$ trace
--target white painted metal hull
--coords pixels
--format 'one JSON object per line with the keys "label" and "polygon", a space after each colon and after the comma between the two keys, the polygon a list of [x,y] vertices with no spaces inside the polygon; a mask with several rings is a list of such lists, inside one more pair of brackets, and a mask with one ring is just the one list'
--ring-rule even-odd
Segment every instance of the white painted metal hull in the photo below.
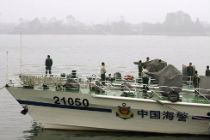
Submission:
{"label": "white painted metal hull", "polygon": [[[156,133],[179,134],[194,134],[209,135],[209,118],[207,114],[210,110],[210,104],[183,103],[183,102],[172,103],[167,101],[162,101],[160,102],[148,99],[142,99],[123,97],[116,97],[112,96],[84,94],[65,92],[58,92],[28,89],[10,87],[8,90],[17,100],[22,106],[27,105],[29,112],[28,112],[41,127],[51,129],[59,129],[82,130],[108,130],[125,131],[148,132]],[[89,104],[86,106],[80,105],[80,106],[65,104],[67,105],[62,105],[62,100],[60,100],[59,104],[55,104],[55,96],[61,99],[63,98],[68,99],[69,97],[74,100],[77,98],[83,101],[83,99],[87,99]],[[127,115],[121,114],[120,107],[129,110],[129,113]],[[178,113],[185,114],[185,116],[180,118],[180,114]]]}

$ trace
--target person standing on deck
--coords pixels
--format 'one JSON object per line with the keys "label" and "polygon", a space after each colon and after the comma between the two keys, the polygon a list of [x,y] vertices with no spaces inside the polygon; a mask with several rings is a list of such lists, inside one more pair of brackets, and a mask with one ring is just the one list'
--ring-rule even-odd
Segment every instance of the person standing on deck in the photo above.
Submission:
{"label": "person standing on deck", "polygon": [[197,71],[195,71],[193,80],[193,84],[194,88],[198,88],[200,79]]}
{"label": "person standing on deck", "polygon": [[53,61],[50,57],[50,55],[48,55],[45,61],[46,72],[46,76],[48,73],[48,71],[51,76],[51,68],[53,64]]}
{"label": "person standing on deck", "polygon": [[150,58],[148,57],[146,57],[146,61],[142,63],[142,67],[144,66],[148,66],[147,65],[150,60]]}
{"label": "person standing on deck", "polygon": [[148,85],[149,83],[149,77],[147,73],[148,73],[148,71],[146,67],[146,66],[143,67],[142,76],[142,83]]}
{"label": "person standing on deck", "polygon": [[193,79],[194,73],[194,67],[192,66],[192,62],[190,62],[188,67],[187,68],[187,75],[190,81],[194,80]]}
{"label": "person standing on deck", "polygon": [[149,62],[150,60],[150,58],[148,57],[146,57],[146,62]]}
{"label": "person standing on deck", "polygon": [[142,65],[142,61],[140,60],[138,64],[138,73],[140,79],[142,76],[143,66]]}
{"label": "person standing on deck", "polygon": [[208,65],[206,68],[205,76],[210,76],[210,70]]}
{"label": "person standing on deck", "polygon": [[161,71],[159,70],[163,69],[164,65],[162,65],[162,60],[160,58],[158,61],[158,65],[156,67],[156,71]]}
{"label": "person standing on deck", "polygon": [[106,78],[105,73],[106,73],[105,64],[103,61],[101,64],[100,72],[102,84],[105,85],[105,76]]}

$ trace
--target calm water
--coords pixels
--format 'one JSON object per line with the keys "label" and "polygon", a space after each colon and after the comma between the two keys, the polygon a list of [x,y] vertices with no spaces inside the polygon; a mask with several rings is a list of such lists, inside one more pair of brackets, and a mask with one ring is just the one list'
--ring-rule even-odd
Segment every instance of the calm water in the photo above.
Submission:
{"label": "calm water", "polygon": [[[148,55],[151,59],[158,58],[168,62],[168,64],[174,64],[180,71],[183,63],[187,65],[190,61],[195,65],[200,75],[203,75],[205,70],[206,65],[210,65],[210,37],[199,37],[157,36],[87,36],[51,35],[0,35],[0,88],[5,84],[7,71],[6,51],[8,51],[8,68],[9,77],[13,79],[17,77],[13,76],[18,74],[22,71],[24,73],[44,73],[44,62],[46,55],[50,54],[52,57],[54,62],[53,73],[61,73],[63,72],[70,73],[72,69],[78,70],[80,76],[86,76],[92,74],[98,74],[98,69],[102,61],[105,61],[108,73],[113,73],[118,71],[124,73],[122,74],[130,73],[136,76],[137,74],[137,67],[133,63],[134,61],[143,60],[143,62]],[[18,104],[6,90],[2,89],[0,92],[0,140],[23,140],[27,139],[32,140],[52,139],[53,140],[60,139],[64,140],[69,139],[102,139],[118,139],[116,140],[135,139],[155,140],[178,139],[182,140],[189,139],[209,139],[208,137],[198,136],[188,136],[160,135],[137,133],[101,132],[60,131],[50,130],[43,130],[39,128],[29,115],[24,116],[20,114],[21,108]],[[20,54],[22,54],[22,67],[20,67]]]}

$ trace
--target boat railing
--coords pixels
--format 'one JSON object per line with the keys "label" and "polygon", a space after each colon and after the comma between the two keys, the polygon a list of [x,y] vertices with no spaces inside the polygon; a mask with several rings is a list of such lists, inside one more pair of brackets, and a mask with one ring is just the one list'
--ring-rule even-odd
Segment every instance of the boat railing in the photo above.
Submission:
{"label": "boat railing", "polygon": [[[66,81],[66,78],[62,77],[61,78],[61,73],[65,71],[60,72],[62,68],[65,68],[62,65],[54,66],[58,71],[53,71],[53,75],[49,76],[50,75],[46,76],[44,72],[45,72],[45,68],[37,65],[29,65],[25,67],[32,67],[34,68],[31,68],[37,72],[32,72],[29,70],[25,69],[26,71],[22,73],[24,74],[19,75],[21,80],[21,84],[26,85],[38,85],[45,84],[49,86],[64,85]],[[121,79],[113,79],[115,80],[111,82],[107,80],[106,79],[105,83],[110,86],[104,86],[103,88],[107,93],[112,91],[110,91],[110,89],[111,86],[121,86],[121,83],[126,82],[131,82],[132,84],[132,88],[125,86],[125,88],[128,92],[132,92],[131,91],[135,93],[137,88],[141,88],[142,86],[141,78],[137,78],[129,81],[130,80],[125,80],[123,76],[122,77]],[[199,87],[199,84],[197,88],[194,88],[193,85],[193,77],[189,76],[188,76],[184,79],[187,79],[186,83],[187,83],[190,92],[195,92],[195,90],[197,90],[202,94],[204,90]],[[76,69],[77,71],[77,76],[87,80],[87,77],[91,75],[92,77],[92,74],[88,72],[82,74],[77,66],[70,65],[66,67],[68,67],[66,70],[70,72],[68,69],[72,69],[70,70]],[[88,83],[83,81],[84,82],[80,82],[81,89],[82,88],[88,88]],[[161,86],[155,85],[154,85],[151,81],[149,87],[152,88],[158,88]],[[101,80],[100,79],[100,77],[95,74],[95,79]],[[204,89],[206,93],[210,94],[208,89]],[[42,69],[42,70],[41,74],[39,70],[37,70],[37,71],[34,69]],[[133,75],[135,74],[133,73],[132,73]]]}
{"label": "boat railing", "polygon": [[[86,77],[82,77],[84,78],[75,78],[75,79],[79,84],[79,88],[78,92],[81,93],[93,94],[114,95],[114,97],[116,92],[117,92],[116,96],[121,96],[137,98],[148,94],[148,98],[152,98],[153,95],[156,95],[160,100],[165,95],[161,94],[165,92],[166,91],[162,91],[161,88],[167,88],[173,91],[177,89],[180,89],[180,87],[170,86],[164,86],[152,85],[145,85],[149,87],[149,88],[145,90],[144,88],[144,84],[135,82],[131,82],[129,86],[125,84],[123,89],[123,91],[121,87],[123,83],[125,83],[125,80],[122,80],[116,84],[111,83],[110,81],[106,81],[104,85],[99,85],[95,84],[94,86],[99,90],[95,90],[95,92],[91,92],[90,82],[88,78]],[[43,86],[43,89],[45,89],[44,84],[45,86],[46,84],[47,90],[49,86],[51,90],[53,87],[54,89],[64,91],[70,91],[67,89],[65,89],[64,85],[66,84],[67,78],[65,77],[60,77],[60,75],[47,76],[41,75],[43,76],[31,75],[20,75],[21,82],[23,86],[30,87],[39,86]],[[210,103],[209,99],[206,95],[210,96],[210,89],[200,88],[194,88],[196,89],[184,90],[182,89],[183,92],[180,92],[182,98],[182,93],[186,94],[184,93],[190,92],[190,93],[195,95],[196,96],[201,96]],[[100,77],[95,77],[95,80],[96,80],[100,81]],[[115,89],[119,90],[115,92],[114,89]],[[60,86],[62,88],[56,88]],[[144,91],[146,91],[146,94],[144,94]]]}
{"label": "boat railing", "polygon": [[[66,81],[66,78],[61,76],[60,74],[56,74],[49,76],[44,75],[40,74],[23,74],[19,75],[19,77],[23,83],[37,84],[44,83],[51,85],[55,85],[57,83],[62,83]],[[120,86],[122,82],[129,82],[127,83],[131,82],[135,85],[142,85],[142,82],[137,82],[139,81],[135,79],[130,81],[131,80],[119,79],[115,79],[112,81],[105,80],[105,82],[106,84],[111,83],[112,85],[116,85]],[[89,77],[85,75],[82,76],[77,76],[82,78],[79,79],[86,79]],[[158,86],[158,84],[154,84],[150,83],[152,87],[153,86]],[[94,79],[96,79],[100,80],[100,78],[98,77],[94,77]],[[119,84],[115,84],[118,82],[119,82]],[[198,87],[199,89],[199,86]]]}
{"label": "boat railing", "polygon": [[[189,85],[187,86],[189,87],[193,87],[193,81],[194,79],[193,78],[195,77],[191,76],[183,76],[183,84]],[[198,83],[199,83],[199,81],[195,81]]]}
{"label": "boat railing", "polygon": [[[76,72],[78,76],[78,77],[82,77],[90,75],[90,72],[86,72],[88,71],[83,69],[85,69],[84,66],[78,65],[53,65],[51,70],[52,74],[50,75],[55,76],[59,76],[64,73],[64,74],[68,75],[72,73],[73,70],[76,70]],[[27,75],[31,75],[44,76],[46,75],[45,67],[44,65],[36,64],[25,64],[23,65],[22,66],[22,70],[21,74]],[[93,70],[91,71],[98,71],[95,69]]]}
{"label": "boat railing", "polygon": [[65,83],[66,79],[56,75],[52,76],[47,77],[49,76],[39,75],[27,75],[23,74],[19,76],[20,80],[21,80],[21,84],[28,85],[39,85],[43,84],[54,86],[56,85]]}

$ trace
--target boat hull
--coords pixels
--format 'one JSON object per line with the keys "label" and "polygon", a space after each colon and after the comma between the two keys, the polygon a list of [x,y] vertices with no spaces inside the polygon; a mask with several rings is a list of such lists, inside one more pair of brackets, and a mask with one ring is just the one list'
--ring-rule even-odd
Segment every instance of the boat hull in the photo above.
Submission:
{"label": "boat hull", "polygon": [[208,104],[185,103],[181,102],[172,103],[168,101],[157,101],[149,99],[143,99],[123,97],[108,96],[104,95],[74,93],[61,91],[39,90],[10,87],[7,89],[22,106],[27,106],[28,112],[32,117],[41,127],[49,129],[85,130],[96,130],[125,131],[146,132],[155,133],[178,134],[190,134],[209,135],[209,123],[210,117],[206,115],[210,110],[210,105]]}

